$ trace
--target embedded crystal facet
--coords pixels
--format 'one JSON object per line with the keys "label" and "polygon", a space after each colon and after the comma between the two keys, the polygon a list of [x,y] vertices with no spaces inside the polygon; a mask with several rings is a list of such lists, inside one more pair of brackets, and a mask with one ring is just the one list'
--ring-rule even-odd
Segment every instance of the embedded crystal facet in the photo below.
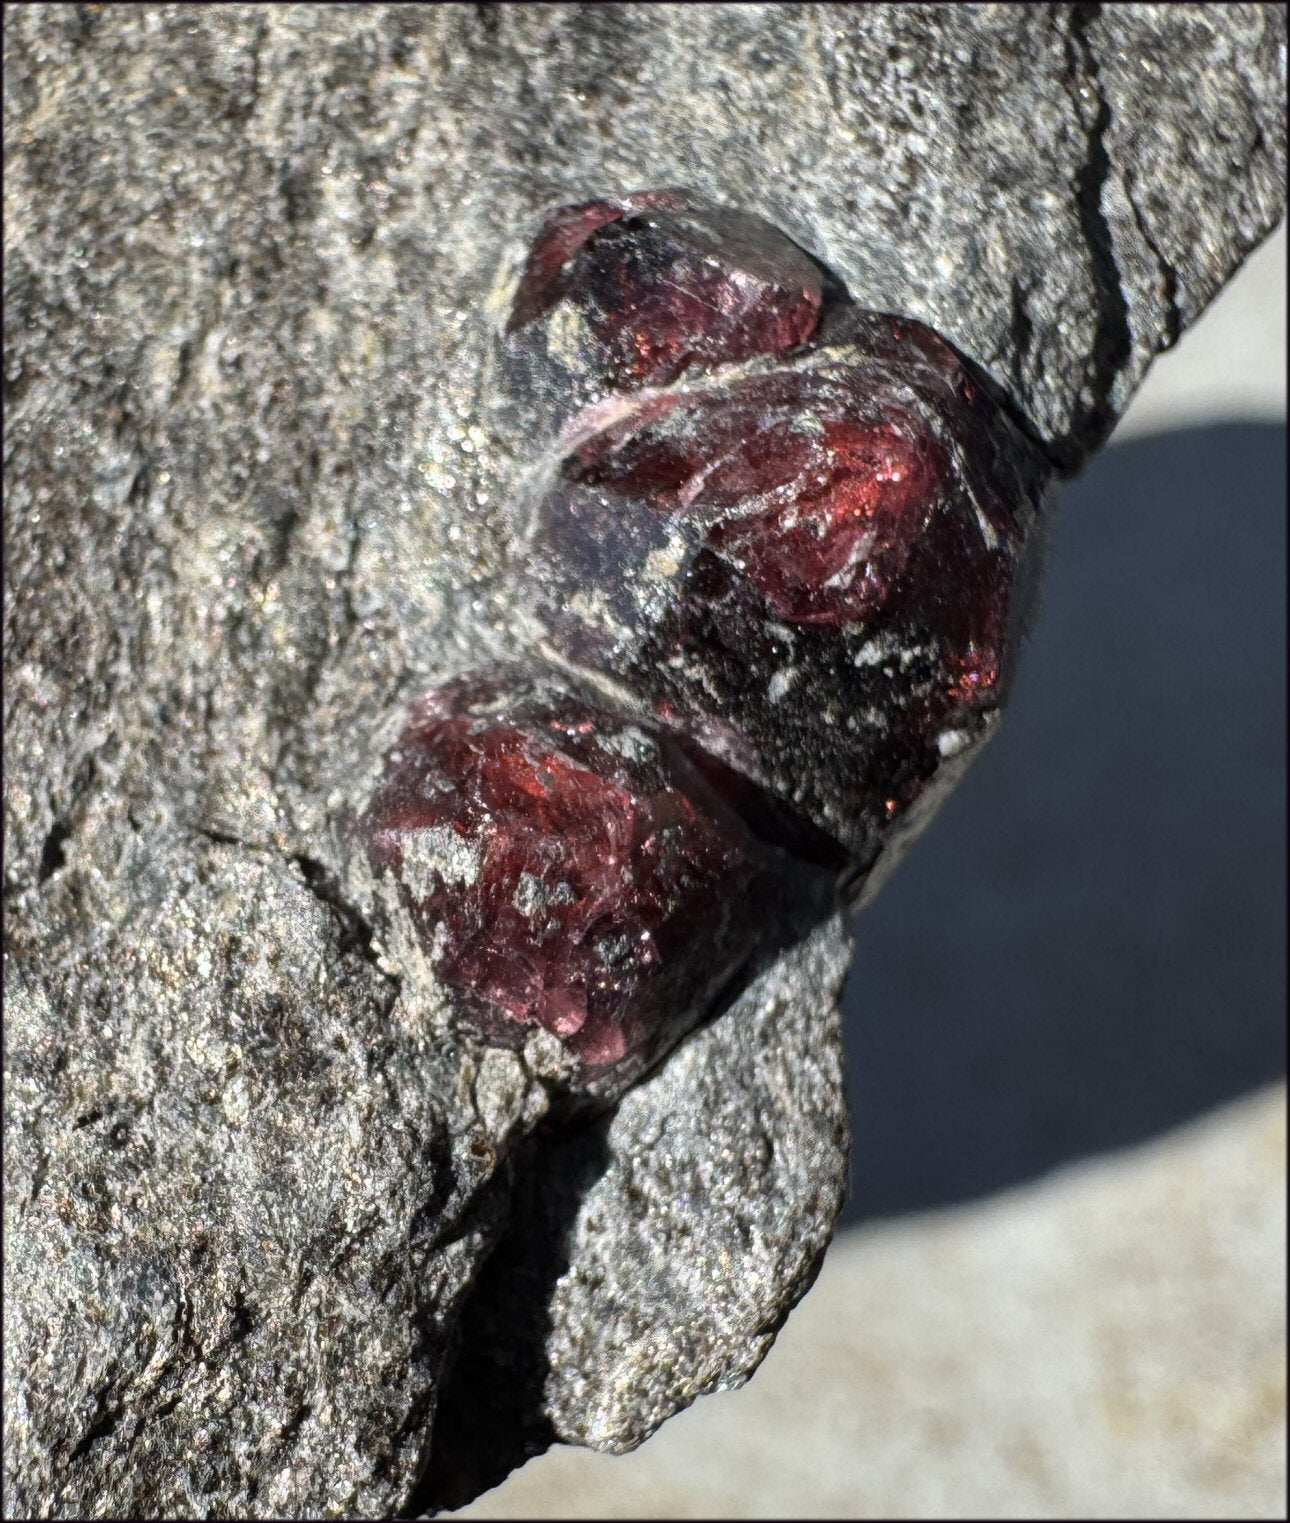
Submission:
{"label": "embedded crystal facet", "polygon": [[761,945],[771,898],[767,852],[670,739],[592,706],[550,683],[498,667],[430,691],[414,707],[360,825],[369,859],[378,873],[389,871],[442,983],[471,997],[473,1011],[495,1039],[513,1039],[537,1025],[556,1035],[587,1071],[638,1072],[703,1014],[723,984]]}
{"label": "embedded crystal facet", "polygon": [[897,823],[940,774],[954,772],[993,726],[1008,680],[1016,627],[1026,605],[1028,548],[1042,477],[1029,446],[947,346],[919,324],[856,313],[848,340],[795,357],[793,365],[652,396],[570,450],[533,507],[529,557],[535,614],[549,646],[571,665],[619,682],[646,709],[794,808],[867,871]]}
{"label": "embedded crystal facet", "polygon": [[518,282],[502,338],[502,362],[506,385],[532,429],[560,432],[588,404],[642,387],[656,387],[719,366],[786,351],[805,343],[817,330],[823,295],[820,273],[813,261],[766,221],[744,212],[714,205],[691,193],[664,189],[558,208],[543,222]]}
{"label": "embedded crystal facet", "polygon": [[547,217],[515,282],[494,353],[496,406],[528,462],[518,623],[532,649],[526,667],[496,667],[432,690],[415,706],[359,826],[384,912],[408,919],[433,970],[492,1041],[515,1042],[536,1027],[553,1034],[570,1058],[574,1085],[603,1097],[619,1093],[688,1030],[784,935],[797,935],[844,891],[872,893],[995,726],[1034,581],[1036,527],[1048,474],[1045,463],[967,362],[924,324],[854,308],[833,285],[824,330],[821,270],[763,220],[672,189],[561,206]]}

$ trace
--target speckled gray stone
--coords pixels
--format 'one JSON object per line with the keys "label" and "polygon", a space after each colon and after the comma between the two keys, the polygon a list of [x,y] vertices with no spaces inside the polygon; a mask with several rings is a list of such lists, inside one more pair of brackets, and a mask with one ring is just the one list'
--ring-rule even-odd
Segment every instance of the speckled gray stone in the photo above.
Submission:
{"label": "speckled gray stone", "polygon": [[[11,7],[6,14],[5,462],[6,1510],[16,1515],[385,1515],[412,1500],[445,1378],[464,1402],[476,1342],[448,1375],[456,1329],[490,1325],[486,1301],[461,1313],[491,1246],[543,1187],[574,1229],[565,1266],[542,1260],[546,1303],[517,1307],[514,1327],[540,1319],[541,1405],[503,1432],[456,1423],[434,1461],[442,1475],[530,1432],[623,1449],[700,1390],[744,1377],[807,1280],[830,1228],[846,1166],[831,1008],[846,951],[822,929],[592,1132],[536,1143],[547,1092],[523,1054],[479,1059],[453,1042],[433,989],[410,981],[344,904],[332,823],[362,795],[392,716],[414,690],[511,638],[506,578],[520,442],[499,434],[482,382],[498,267],[547,202],[673,182],[766,216],[832,268],[857,300],[928,320],[995,376],[1063,470],[1098,443],[1146,369],[1282,214],[1285,20],[1277,7],[557,7]],[[633,1274],[687,1240],[684,1276]],[[600,1137],[594,1179],[560,1160]],[[721,1279],[724,1254],[741,1267],[738,1295]]]}
{"label": "speckled gray stone", "polygon": [[25,972],[32,951],[11,956],[7,991],[5,1324],[10,1515],[269,1516],[303,1511],[379,1513],[421,1458],[445,1334],[500,1216],[471,1159],[469,1109],[454,1104],[455,1078],[398,998],[398,986],[341,943],[336,922],[282,857],[176,835],[151,834],[127,849],[78,954],[44,952],[38,979]]}
{"label": "speckled gray stone", "polygon": [[813,1281],[843,1198],[847,1138],[837,998],[851,953],[844,921],[840,916],[822,925],[754,982],[720,1019],[698,1031],[656,1075],[629,1093],[611,1118],[548,1144],[537,1134],[518,1164],[511,1219],[463,1319],[461,1346],[419,1504],[456,1506],[500,1480],[516,1463],[557,1439],[613,1452],[629,1450],[702,1393],[741,1385],[765,1355],[786,1314]]}

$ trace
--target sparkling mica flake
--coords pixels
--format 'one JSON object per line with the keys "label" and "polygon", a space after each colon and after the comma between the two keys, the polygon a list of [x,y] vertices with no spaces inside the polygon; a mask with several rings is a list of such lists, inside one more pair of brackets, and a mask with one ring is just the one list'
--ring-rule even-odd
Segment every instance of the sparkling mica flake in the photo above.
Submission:
{"label": "sparkling mica flake", "polygon": [[779,865],[672,741],[588,704],[546,680],[500,666],[433,690],[415,704],[360,826],[373,868],[393,875],[402,909],[411,916],[441,981],[464,996],[492,1039],[510,1043],[537,1025],[556,1035],[589,1072],[613,1068],[620,1077],[643,1069],[704,1012],[721,988],[762,945],[776,889]]}

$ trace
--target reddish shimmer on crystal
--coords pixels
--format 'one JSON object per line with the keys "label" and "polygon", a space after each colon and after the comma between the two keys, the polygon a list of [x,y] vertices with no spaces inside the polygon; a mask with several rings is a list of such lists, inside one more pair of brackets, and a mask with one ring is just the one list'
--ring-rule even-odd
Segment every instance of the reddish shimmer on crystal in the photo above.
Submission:
{"label": "reddish shimmer on crystal", "polygon": [[555,284],[561,270],[597,228],[622,217],[622,206],[606,201],[592,201],[583,204],[558,208],[548,216],[532,246],[514,300],[507,331],[513,331],[536,318],[557,299],[560,293]]}
{"label": "reddish shimmer on crystal", "polygon": [[512,335],[566,299],[581,313],[603,348],[608,365],[607,381],[620,387],[669,384],[692,367],[737,362],[757,355],[777,354],[802,344],[817,330],[822,299],[822,285],[815,265],[769,223],[745,213],[711,206],[681,191],[644,191],[614,201],[600,200],[555,209],[539,230],[519,285],[506,331]]}
{"label": "reddish shimmer on crystal", "polygon": [[[750,779],[859,861],[872,862],[890,828],[938,775],[948,756],[964,753],[987,734],[1006,691],[1017,622],[1024,614],[1026,533],[1039,493],[1025,448],[985,396],[963,401],[963,368],[944,345],[913,328],[866,313],[852,337],[802,365],[651,395],[645,408],[578,437],[533,511],[534,598],[552,647],[568,660],[632,686],[661,721]],[[829,853],[796,844],[802,832],[759,823],[755,828],[809,861],[827,862]]]}
{"label": "reddish shimmer on crystal", "polygon": [[696,516],[709,523],[706,544],[757,590],[772,614],[793,623],[834,626],[860,621],[876,611],[904,569],[946,478],[947,460],[941,445],[906,411],[890,408],[882,418],[866,417],[852,399],[818,388],[809,373],[760,378],[732,391],[698,394],[659,418],[646,417],[633,435],[625,425],[586,442],[567,474],[578,484],[603,488],[661,512]]}
{"label": "reddish shimmer on crystal", "polygon": [[669,1026],[692,1019],[694,1002],[745,953],[757,930],[735,924],[753,875],[751,837],[683,758],[630,724],[564,696],[535,697],[521,678],[492,677],[451,683],[422,698],[387,762],[385,776],[362,822],[372,864],[392,870],[444,984],[480,997],[495,1026],[545,1027],[591,1068],[607,1067],[662,1041]]}
{"label": "reddish shimmer on crystal", "polygon": [[873,613],[907,562],[912,543],[923,525],[943,473],[944,457],[936,442],[900,432],[889,424],[859,425],[835,419],[825,423],[812,460],[784,484],[762,487],[763,493],[779,498],[761,512],[724,521],[710,536],[710,542],[732,560],[759,590],[774,613],[794,623],[834,625],[858,621]]}
{"label": "reddish shimmer on crystal", "polygon": [[663,385],[675,380],[695,363],[733,363],[756,355],[778,353],[802,344],[814,331],[818,319],[819,293],[808,289],[784,289],[762,281],[748,271],[723,268],[702,258],[670,252],[660,239],[626,234],[598,243],[588,252],[589,278],[599,299],[590,312],[591,328],[613,356],[622,377],[643,385]]}

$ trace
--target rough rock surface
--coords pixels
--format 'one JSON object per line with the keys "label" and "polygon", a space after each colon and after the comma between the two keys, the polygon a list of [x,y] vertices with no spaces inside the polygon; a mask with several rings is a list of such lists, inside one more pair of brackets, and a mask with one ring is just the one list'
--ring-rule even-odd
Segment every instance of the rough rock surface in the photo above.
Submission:
{"label": "rough rock surface", "polygon": [[446,1066],[388,980],[378,973],[283,857],[185,836],[152,834],[128,849],[81,955],[42,959],[41,976],[27,979],[23,954],[11,956],[7,993],[5,1322],[10,1516],[299,1514],[307,1497],[320,1513],[382,1513],[423,1456],[446,1333],[499,1220],[498,1200],[480,1192],[470,1148],[483,1133]]}
{"label": "rough rock surface", "polygon": [[[497,269],[549,204],[651,184],[683,184],[766,217],[821,259],[857,299],[927,320],[995,376],[1063,470],[1098,443],[1142,375],[1281,214],[1284,173],[1284,15],[1272,7],[374,7],[11,7],[6,16],[6,1319],[6,1508],[13,1514],[388,1514],[412,1498],[457,1327],[487,1327],[497,1305],[460,1310],[514,1200],[521,1225],[544,1177],[566,1222],[528,1281],[553,1287],[545,1309],[528,1301],[498,1335],[542,1312],[546,1435],[627,1448],[700,1390],[745,1376],[805,1283],[831,1226],[846,1166],[832,1001],[846,965],[843,936],[792,953],[605,1120],[588,1175],[561,1154],[593,1146],[566,1130],[524,1185],[547,1095],[515,1053],[482,1062],[426,1037],[428,989],[408,990],[337,894],[331,820],[364,797],[390,716],[426,683],[508,643],[506,572],[517,445],[492,429],[482,378]],[[524,1410],[509,1430],[460,1428],[431,1477],[532,1432]],[[467,1339],[450,1388],[465,1408],[483,1338]],[[631,1274],[686,1241],[684,1278]],[[741,1266],[739,1297],[723,1292],[724,1254]],[[766,1157],[779,1161],[766,1191],[747,1187]]]}
{"label": "rough rock surface", "polygon": [[537,1134],[520,1157],[506,1237],[486,1265],[460,1328],[462,1352],[444,1396],[430,1468],[414,1500],[421,1506],[455,1507],[498,1482],[521,1460],[558,1439],[620,1453],[701,1394],[742,1384],[760,1363],[783,1319],[814,1278],[841,1202],[848,1122],[836,1088],[842,1079],[837,1007],[830,997],[803,998],[804,990],[833,990],[846,970],[850,945],[841,918],[821,926],[755,982],[721,1019],[701,1029],[655,1076],[630,1092],[611,1119],[548,1144]]}

